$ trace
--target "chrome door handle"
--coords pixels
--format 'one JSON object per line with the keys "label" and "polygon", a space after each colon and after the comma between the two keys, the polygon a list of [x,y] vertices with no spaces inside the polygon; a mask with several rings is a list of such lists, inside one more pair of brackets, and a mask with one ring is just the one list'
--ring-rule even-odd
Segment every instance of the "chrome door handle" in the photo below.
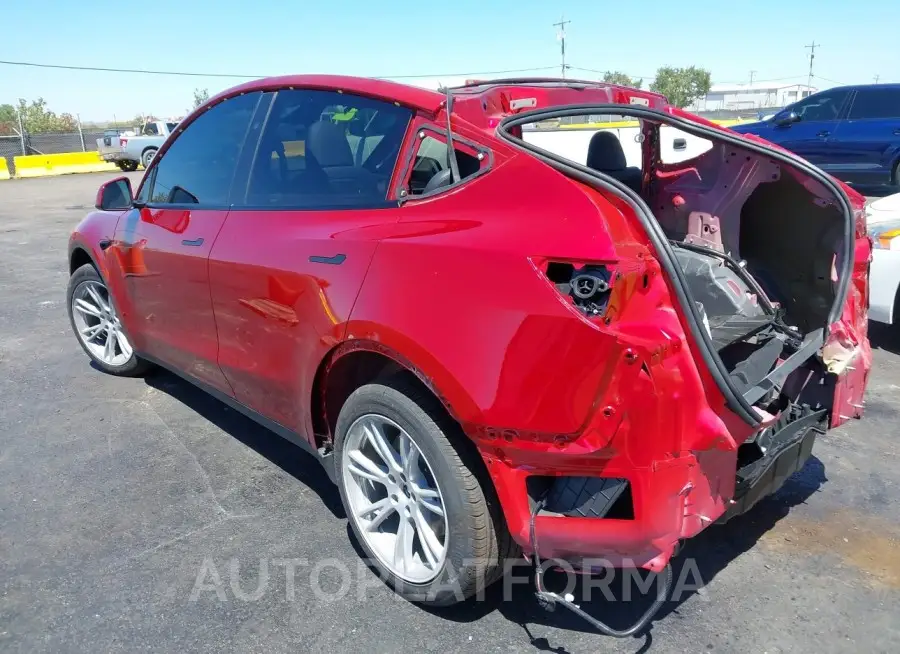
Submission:
{"label": "chrome door handle", "polygon": [[182,245],[186,246],[197,247],[202,246],[204,240],[203,237],[192,240],[186,239],[182,241]]}

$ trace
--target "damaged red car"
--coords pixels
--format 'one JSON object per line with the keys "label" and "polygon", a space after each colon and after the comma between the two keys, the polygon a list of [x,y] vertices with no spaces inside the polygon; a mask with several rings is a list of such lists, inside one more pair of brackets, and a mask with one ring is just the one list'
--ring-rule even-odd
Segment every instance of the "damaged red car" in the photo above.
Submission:
{"label": "damaged red car", "polygon": [[[659,94],[594,82],[552,79],[478,81],[438,92],[368,78],[294,76],[255,81],[224,92],[193,112],[163,144],[134,193],[126,177],[103,184],[94,211],[75,229],[70,241],[68,303],[74,334],[95,365],[114,375],[136,375],[158,365],[190,381],[308,451],[332,475],[356,537],[374,566],[398,593],[413,600],[447,605],[498,579],[507,558],[561,559],[578,568],[589,558],[663,573],[682,542],[709,526],[745,512],[805,464],[817,436],[860,414],[871,357],[866,334],[870,243],[865,230],[863,197],[795,155],[673,108]],[[585,156],[566,156],[541,125],[610,114],[633,127],[584,131]]]}

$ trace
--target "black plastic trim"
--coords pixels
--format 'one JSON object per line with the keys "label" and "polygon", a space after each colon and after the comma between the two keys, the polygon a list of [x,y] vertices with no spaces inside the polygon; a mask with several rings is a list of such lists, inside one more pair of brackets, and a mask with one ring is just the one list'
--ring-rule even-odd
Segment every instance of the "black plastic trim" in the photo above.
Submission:
{"label": "black plastic trim", "polygon": [[152,356],[136,351],[138,357],[154,364],[172,373],[195,386],[220,401],[300,448],[315,458],[325,469],[327,475],[333,483],[337,483],[334,459],[331,452],[321,452],[314,447],[301,435],[279,423],[267,418],[261,414],[241,403],[234,398],[205,383],[185,372],[179,370]]}
{"label": "black plastic trim", "polygon": [[507,133],[510,128],[532,122],[575,115],[611,113],[618,115],[636,117],[674,126],[687,133],[728,143],[795,167],[821,183],[835,194],[845,213],[845,247],[842,272],[835,301],[828,318],[829,324],[837,320],[847,295],[854,257],[855,234],[852,205],[843,190],[827,175],[796,156],[778,151],[717,129],[707,127],[655,110],[631,105],[613,104],[575,104],[562,107],[530,111],[505,118],[497,127],[497,137],[516,148],[527,151],[543,162],[588,185],[599,185],[602,189],[616,193],[632,207],[659,256],[661,265],[673,283],[674,290],[703,362],[723,394],[729,408],[751,426],[758,427],[761,422],[750,403],[735,389],[728,372],[708,334],[703,329],[701,316],[690,295],[683,272],[678,265],[667,237],[650,209],[640,195],[614,178],[535,146]]}

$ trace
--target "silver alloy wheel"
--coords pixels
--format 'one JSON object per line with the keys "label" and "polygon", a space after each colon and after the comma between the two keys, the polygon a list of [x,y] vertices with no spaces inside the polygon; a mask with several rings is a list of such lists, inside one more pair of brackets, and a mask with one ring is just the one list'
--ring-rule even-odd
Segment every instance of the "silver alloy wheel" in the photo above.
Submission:
{"label": "silver alloy wheel", "polygon": [[122,329],[121,324],[106,287],[100,282],[89,280],[78,285],[72,295],[72,312],[73,320],[78,337],[94,357],[110,366],[122,366],[132,358],[133,349]]}
{"label": "silver alloy wheel", "polygon": [[429,463],[424,454],[403,428],[387,417],[376,414],[366,414],[353,422],[347,432],[342,451],[342,477],[350,515],[369,547],[384,566],[397,576],[409,582],[422,584],[432,581],[441,570],[447,554],[448,530],[443,498]]}

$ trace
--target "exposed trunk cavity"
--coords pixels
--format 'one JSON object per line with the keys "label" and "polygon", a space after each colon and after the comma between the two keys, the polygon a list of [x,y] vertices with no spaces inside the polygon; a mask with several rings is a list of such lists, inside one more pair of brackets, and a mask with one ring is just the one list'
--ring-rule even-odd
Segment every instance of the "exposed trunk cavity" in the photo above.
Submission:
{"label": "exposed trunk cavity", "polygon": [[[704,345],[700,353],[731,408],[759,431],[742,446],[738,474],[746,467],[747,487],[759,487],[768,470],[766,451],[798,446],[812,430],[824,429],[841,382],[823,363],[822,352],[842,314],[853,272],[854,208],[839,184],[805,162],[734,135],[645,108],[586,106],[527,113],[536,121],[556,115],[612,114],[640,119],[640,133],[620,139],[592,138],[586,158],[580,162],[511,136],[508,129],[528,121],[524,115],[507,119],[498,129],[507,142],[528,151],[570,177],[622,198],[633,208],[677,291],[686,326]],[[671,139],[674,131],[674,157],[661,136]],[[597,149],[602,143],[617,151],[610,155]],[[626,162],[621,147],[631,151]],[[864,328],[858,339],[865,342]]]}

